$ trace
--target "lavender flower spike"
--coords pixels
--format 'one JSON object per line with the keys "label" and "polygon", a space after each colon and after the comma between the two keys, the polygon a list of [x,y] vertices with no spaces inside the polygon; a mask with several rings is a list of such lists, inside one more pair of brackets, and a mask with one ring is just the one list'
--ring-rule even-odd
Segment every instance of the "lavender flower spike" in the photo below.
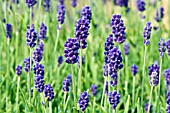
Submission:
{"label": "lavender flower spike", "polygon": [[50,8],[50,0],[44,0],[44,8],[45,12],[48,12]]}
{"label": "lavender flower spike", "polygon": [[33,23],[31,28],[29,25],[27,26],[26,39],[27,47],[28,45],[31,49],[32,48],[36,45],[37,33],[34,28],[34,24]]}
{"label": "lavender flower spike", "polygon": [[39,93],[43,92],[44,88],[44,76],[35,76],[34,81],[35,88],[36,88]]}
{"label": "lavender flower spike", "polygon": [[97,93],[97,86],[94,84],[92,84],[90,89],[92,92],[92,93],[94,97]]}
{"label": "lavender flower spike", "polygon": [[41,23],[40,30],[39,39],[44,40],[46,37],[47,30],[47,26],[43,23]]}
{"label": "lavender flower spike", "polygon": [[160,69],[159,71],[160,66],[159,68],[158,64],[155,63],[153,64],[152,65],[148,67],[148,72],[150,79],[150,84],[151,86],[155,86],[158,85],[159,81],[159,73]]}
{"label": "lavender flower spike", "polygon": [[162,7],[158,9],[157,8],[155,19],[157,22],[160,22],[164,16],[164,8]]}
{"label": "lavender flower spike", "polygon": [[146,28],[145,26],[143,35],[144,39],[144,42],[143,42],[145,46],[149,45],[150,44],[150,40],[149,40],[151,37],[151,31],[152,29],[151,22],[147,22],[146,24]]}
{"label": "lavender flower spike", "polygon": [[6,37],[7,39],[11,39],[12,37],[12,25],[10,24],[6,24]]}
{"label": "lavender flower spike", "polygon": [[28,8],[32,7],[38,2],[35,0],[26,0],[26,5],[27,3]]}
{"label": "lavender flower spike", "polygon": [[71,79],[72,81],[71,76],[70,74],[68,75],[67,75],[62,84],[63,84],[62,89],[64,92],[68,92],[69,91],[69,87],[71,84]]}
{"label": "lavender flower spike", "polygon": [[16,73],[19,77],[22,73],[22,66],[18,65],[16,68]]}
{"label": "lavender flower spike", "polygon": [[133,74],[134,77],[138,72],[138,66],[135,65],[137,64],[133,64],[131,67],[131,69],[130,69],[132,74]]}
{"label": "lavender flower spike", "polygon": [[[145,112],[148,112],[148,111],[149,103],[145,103],[144,108]],[[152,113],[153,105],[151,103],[150,107],[150,111],[149,112],[151,113]]]}
{"label": "lavender flower spike", "polygon": [[82,111],[86,111],[85,110],[87,107],[89,102],[89,98],[90,96],[85,90],[82,94],[81,92],[78,102],[79,106]]}
{"label": "lavender flower spike", "polygon": [[77,3],[77,0],[72,0],[72,7],[76,7]]}
{"label": "lavender flower spike", "polygon": [[[24,61],[25,67],[24,68],[27,73],[30,72],[30,57],[26,58]],[[32,61],[32,63],[33,63],[33,62]]]}
{"label": "lavender flower spike", "polygon": [[63,24],[64,23],[65,15],[65,8],[64,4],[60,4],[58,7],[58,22],[59,24]]}
{"label": "lavender flower spike", "polygon": [[136,4],[139,11],[141,12],[145,11],[145,7],[146,3],[145,4],[144,0],[137,0]]}
{"label": "lavender flower spike", "polygon": [[60,65],[61,65],[63,61],[63,57],[61,56],[59,56],[58,59],[58,67],[60,67]]}
{"label": "lavender flower spike", "polygon": [[115,89],[114,91],[109,93],[108,96],[109,101],[113,109],[115,109],[119,103],[120,101],[120,95]]}
{"label": "lavender flower spike", "polygon": [[166,43],[167,50],[168,52],[168,56],[170,56],[170,38]]}
{"label": "lavender flower spike", "polygon": [[170,113],[170,91],[168,91],[166,95],[166,102],[167,104],[166,113]]}
{"label": "lavender flower spike", "polygon": [[85,6],[81,11],[81,18],[83,18],[87,20],[90,25],[90,22],[92,18],[92,12],[89,6]]}
{"label": "lavender flower spike", "polygon": [[169,92],[170,88],[170,68],[169,68],[165,70],[163,74],[166,82],[166,88]]}
{"label": "lavender flower spike", "polygon": [[34,76],[44,76],[44,66],[42,64],[36,63],[36,66],[35,64],[33,69],[34,71]]}
{"label": "lavender flower spike", "polygon": [[129,51],[130,47],[129,43],[125,43],[124,46],[124,54],[127,55],[129,54]]}
{"label": "lavender flower spike", "polygon": [[160,53],[160,57],[163,58],[164,56],[164,54],[166,50],[166,44],[163,38],[161,38],[159,44],[158,42],[159,49],[158,49]]}
{"label": "lavender flower spike", "polygon": [[115,14],[114,14],[111,20],[110,24],[112,28],[112,32],[114,35],[115,36],[114,41],[120,44],[124,42],[126,40],[126,36],[124,35],[126,35],[125,30],[127,28],[125,28],[123,20],[121,19],[121,15]]}
{"label": "lavender flower spike", "polygon": [[52,87],[51,84],[46,84],[44,87],[44,93],[45,99],[46,97],[48,101],[52,101],[54,98],[54,92]]}
{"label": "lavender flower spike", "polygon": [[40,62],[41,61],[43,57],[44,45],[41,41],[38,46],[33,53],[33,58],[35,62]]}

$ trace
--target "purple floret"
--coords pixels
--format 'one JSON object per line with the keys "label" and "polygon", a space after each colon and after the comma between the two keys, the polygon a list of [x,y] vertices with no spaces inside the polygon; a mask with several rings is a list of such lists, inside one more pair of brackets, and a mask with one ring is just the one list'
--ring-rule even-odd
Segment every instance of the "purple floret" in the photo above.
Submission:
{"label": "purple floret", "polygon": [[48,101],[52,101],[54,98],[54,92],[52,87],[51,84],[48,84],[44,85],[44,95],[45,97]]}
{"label": "purple floret", "polygon": [[37,33],[34,28],[34,24],[33,23],[31,28],[29,25],[27,26],[26,39],[27,46],[30,46],[28,47],[33,48],[36,44],[37,37]]}
{"label": "purple floret", "polygon": [[163,38],[161,38],[159,43],[158,44],[159,48],[158,49],[160,53],[160,57],[163,58],[164,56],[164,54],[166,50],[166,43]]}
{"label": "purple floret", "polygon": [[38,2],[35,0],[26,0],[26,5],[27,3],[28,8],[32,7]]}
{"label": "purple floret", "polygon": [[7,23],[6,26],[6,37],[7,39],[11,39],[12,37],[12,25]]}
{"label": "purple floret", "polygon": [[143,34],[144,40],[144,42],[143,42],[145,46],[149,45],[150,44],[150,40],[149,40],[151,37],[151,31],[152,29],[151,22],[147,22],[146,24],[146,28],[145,26]]}
{"label": "purple floret", "polygon": [[16,68],[16,73],[19,77],[22,73],[22,66],[18,65]]}
{"label": "purple floret", "polygon": [[89,99],[90,95],[85,91],[81,93],[78,101],[79,106],[82,111],[85,111],[86,107],[87,108],[89,101]]}
{"label": "purple floret", "polygon": [[112,108],[112,109],[116,109],[116,108],[120,101],[120,95],[115,89],[114,91],[109,93],[108,95],[109,103],[111,104]]}
{"label": "purple floret", "polygon": [[71,76],[70,74],[66,76],[66,77],[62,83],[63,87],[62,85],[62,89],[64,92],[68,92],[69,90],[70,84],[71,86],[71,79],[72,81]]}
{"label": "purple floret", "polygon": [[97,86],[94,84],[92,84],[90,89],[92,92],[92,93],[94,97],[97,93]]}
{"label": "purple floret", "polygon": [[133,64],[130,69],[132,74],[133,74],[134,77],[138,72],[138,66],[135,64]]}
{"label": "purple floret", "polygon": [[144,0],[137,0],[136,4],[139,11],[141,12],[145,11],[145,6],[146,4]]}

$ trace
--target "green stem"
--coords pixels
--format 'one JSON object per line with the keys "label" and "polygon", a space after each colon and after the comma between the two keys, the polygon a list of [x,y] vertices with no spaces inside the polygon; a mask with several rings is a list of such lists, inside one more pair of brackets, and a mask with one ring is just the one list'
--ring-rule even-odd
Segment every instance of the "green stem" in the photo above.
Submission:
{"label": "green stem", "polygon": [[133,76],[133,91],[132,96],[133,98],[132,97],[133,101],[133,108],[135,111],[135,76]]}
{"label": "green stem", "polygon": [[17,113],[19,113],[19,108],[18,103],[19,97],[19,93],[20,81],[20,76],[18,76],[17,86],[17,90],[16,101],[16,109]]}
{"label": "green stem", "polygon": [[128,71],[128,58],[129,57],[125,56],[125,62],[126,68],[126,72],[125,77],[126,75],[125,85],[126,95],[128,95],[128,88],[127,90],[128,86],[128,80],[129,76]]}
{"label": "green stem", "polygon": [[94,112],[95,108],[95,98],[94,96],[93,103],[93,112],[91,113],[96,113]]}
{"label": "green stem", "polygon": [[76,106],[76,94],[75,83],[76,81],[74,79],[74,73],[73,66],[71,66],[72,74],[72,82],[73,92],[74,104],[75,108]]}
{"label": "green stem", "polygon": [[[160,89],[161,83],[161,77],[162,65],[162,60],[164,59],[160,58],[160,68],[159,81],[159,85],[158,89],[159,87],[158,91],[158,95],[156,96],[158,96],[156,100],[156,107],[158,103],[160,98],[159,99],[161,92],[161,87]],[[158,108],[158,112],[159,111],[159,107],[160,109],[159,104],[157,108]]]}
{"label": "green stem", "polygon": [[49,101],[49,105],[50,113],[52,113],[52,101]]}
{"label": "green stem", "polygon": [[[110,76],[108,76],[108,92],[109,94],[111,90],[110,89]],[[109,103],[109,113],[111,113],[111,105]]]}
{"label": "green stem", "polygon": [[32,7],[30,7],[30,26],[31,28],[32,20]]}
{"label": "green stem", "polygon": [[31,101],[31,71],[32,57],[32,49],[30,47],[30,69],[28,75],[28,84],[29,98],[29,104]]}
{"label": "green stem", "polygon": [[112,109],[112,113],[116,113],[116,110],[114,109]]}
{"label": "green stem", "polygon": [[58,45],[59,33],[60,33],[58,29],[57,30],[57,36],[55,44],[54,53],[55,53]]}
{"label": "green stem", "polygon": [[106,81],[106,77],[104,77],[104,84],[102,97],[100,106],[104,105],[103,104],[103,100],[105,91]]}
{"label": "green stem", "polygon": [[142,74],[143,78],[142,76],[142,89],[141,102],[141,107],[143,103],[143,94],[144,86],[145,72],[146,61],[146,57],[147,47],[145,45],[144,57],[144,61]]}
{"label": "green stem", "polygon": [[65,111],[67,106],[66,105],[66,97],[67,93],[65,91],[64,93],[64,113]]}
{"label": "green stem", "polygon": [[151,86],[151,90],[150,95],[149,104],[147,113],[149,113],[150,109],[151,102],[152,100],[152,96],[153,86]]}
{"label": "green stem", "polygon": [[78,96],[80,94],[81,90],[81,83],[82,69],[82,47],[80,50],[80,58],[79,56],[80,66],[78,80],[78,87],[79,85],[78,90]]}

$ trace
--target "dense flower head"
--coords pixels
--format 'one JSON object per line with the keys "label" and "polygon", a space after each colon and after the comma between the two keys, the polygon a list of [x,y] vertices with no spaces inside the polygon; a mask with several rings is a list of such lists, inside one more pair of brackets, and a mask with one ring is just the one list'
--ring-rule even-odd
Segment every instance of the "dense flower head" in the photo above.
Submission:
{"label": "dense flower head", "polygon": [[92,93],[94,97],[97,93],[97,86],[94,84],[92,84],[90,89],[92,92]]}
{"label": "dense flower head", "polygon": [[116,108],[120,101],[120,95],[115,89],[114,91],[109,93],[108,96],[109,102],[111,105],[114,110]]}
{"label": "dense flower head", "polygon": [[80,47],[79,43],[78,43],[77,39],[74,38],[70,38],[65,42],[64,47],[65,47],[64,54],[65,58],[66,58],[65,62],[69,64],[73,64],[78,62],[78,51]]}
{"label": "dense flower head", "polygon": [[34,66],[33,71],[34,69],[34,75],[37,76],[44,76],[44,66],[42,64],[36,63]]}
{"label": "dense flower head", "polygon": [[89,101],[89,99],[90,95],[85,91],[81,93],[79,98],[78,101],[79,106],[82,111],[85,111],[86,107],[87,108]]}
{"label": "dense flower head", "polygon": [[104,77],[108,76],[108,64],[106,62],[103,67],[103,76],[106,76]]}
{"label": "dense flower head", "polygon": [[125,43],[124,46],[124,54],[127,55],[129,54],[129,51],[130,47],[129,43]]}
{"label": "dense flower head", "polygon": [[58,66],[59,68],[62,63],[63,61],[63,56],[59,56],[58,59]]}
{"label": "dense flower head", "polygon": [[[149,103],[145,103],[144,108],[145,112],[148,112],[148,111]],[[151,113],[152,113],[153,105],[151,103],[150,107],[150,111],[149,112]]]}
{"label": "dense flower head", "polygon": [[72,7],[76,7],[77,3],[77,0],[72,0]]}
{"label": "dense flower head", "polygon": [[159,81],[159,67],[157,63],[153,63],[152,65],[148,67],[148,72],[150,79],[150,84],[151,86],[155,86],[158,85]]}
{"label": "dense flower head", "polygon": [[104,51],[105,59],[105,63],[109,63],[109,57],[108,59],[109,52],[113,47],[114,49],[114,42],[113,35],[111,34],[109,34],[106,40],[105,45],[105,53]]}
{"label": "dense flower head", "polygon": [[54,92],[52,87],[51,84],[47,84],[45,85],[44,86],[44,93],[45,99],[46,97],[48,101],[52,101],[54,97]]}
{"label": "dense flower head", "polygon": [[34,24],[33,23],[31,28],[29,25],[27,26],[26,39],[27,47],[28,45],[31,49],[32,48],[36,45],[37,33],[34,28]]}
{"label": "dense flower head", "polygon": [[159,49],[158,49],[160,53],[160,56],[162,59],[166,50],[166,43],[163,38],[161,38],[159,44],[158,42]]}
{"label": "dense flower head", "polygon": [[40,62],[42,60],[43,56],[44,49],[44,45],[41,41],[38,46],[34,51],[33,54],[33,58],[35,62]]}
{"label": "dense flower head", "polygon": [[105,94],[108,94],[108,81],[106,81],[105,86]]}
{"label": "dense flower head", "polygon": [[81,18],[83,18],[87,20],[90,25],[90,22],[92,18],[92,12],[90,7],[88,6],[87,6],[83,7],[83,9],[81,11]]}
{"label": "dense flower head", "polygon": [[170,68],[169,68],[165,70],[163,74],[164,74],[164,77],[166,82],[166,86],[167,90],[170,90],[169,85],[170,87]]}
{"label": "dense flower head", "polygon": [[12,25],[7,23],[6,26],[6,38],[8,39],[12,38]]}
{"label": "dense flower head", "polygon": [[35,5],[37,2],[36,0],[26,0],[26,3],[28,7],[29,8]]}
{"label": "dense flower head", "polygon": [[166,112],[166,113],[170,113],[170,105],[167,105]]}
{"label": "dense flower head", "polygon": [[114,14],[111,20],[110,24],[112,28],[112,34],[113,32],[115,39],[114,37],[114,41],[120,44],[124,42],[126,40],[126,36],[124,35],[126,35],[125,30],[127,28],[125,28],[123,20],[121,19],[121,15],[117,14]]}
{"label": "dense flower head", "polygon": [[85,49],[87,46],[86,38],[88,37],[89,33],[88,34],[89,25],[89,21],[88,23],[87,19],[82,18],[78,19],[78,20],[75,26],[75,30],[74,35],[75,37],[78,41],[80,43],[80,47],[83,49]]}
{"label": "dense flower head", "polygon": [[135,64],[133,64],[130,69],[132,74],[133,74],[134,77],[138,72],[138,66]]}
{"label": "dense flower head", "polygon": [[64,4],[64,0],[58,0],[58,2],[61,6],[62,5]]}
{"label": "dense flower head", "polygon": [[150,40],[149,40],[151,36],[151,31],[152,29],[151,22],[147,22],[146,24],[146,28],[145,26],[143,34],[144,39],[144,43],[143,41],[144,45],[149,45],[150,44]]}
{"label": "dense flower head", "polygon": [[[27,73],[30,71],[30,57],[26,58],[24,61],[25,67],[24,68]],[[32,62],[33,64],[33,61]]]}
{"label": "dense flower head", "polygon": [[58,7],[58,22],[59,24],[63,24],[64,23],[65,15],[65,8],[64,3],[62,6],[61,3]]}
{"label": "dense flower head", "polygon": [[44,87],[44,76],[35,76],[34,81],[35,89],[36,87],[37,91],[41,93],[42,91],[43,93]]}
{"label": "dense flower head", "polygon": [[167,50],[168,52],[168,56],[170,56],[170,38],[166,43]]}
{"label": "dense flower head", "polygon": [[50,0],[44,0],[44,9],[47,13],[49,11],[50,7]]}
{"label": "dense flower head", "polygon": [[145,6],[146,4],[144,0],[137,0],[136,4],[138,9],[138,10],[142,12],[145,11]]}
{"label": "dense flower head", "polygon": [[164,8],[162,7],[158,9],[157,8],[155,19],[157,22],[160,22],[164,16]]}
{"label": "dense flower head", "polygon": [[170,91],[168,91],[166,95],[166,102],[169,106],[170,104]]}
{"label": "dense flower head", "polygon": [[40,30],[39,39],[44,40],[46,37],[47,30],[47,26],[43,23],[41,23]]}
{"label": "dense flower head", "polygon": [[16,68],[16,73],[19,77],[22,73],[22,66],[18,65]]}
{"label": "dense flower head", "polygon": [[66,77],[62,83],[63,87],[62,85],[62,89],[64,92],[68,92],[69,90],[70,84],[71,86],[71,79],[72,81],[71,76],[70,74],[66,76]]}
{"label": "dense flower head", "polygon": [[114,4],[119,6],[122,7],[128,7],[128,1],[130,0],[114,0]]}

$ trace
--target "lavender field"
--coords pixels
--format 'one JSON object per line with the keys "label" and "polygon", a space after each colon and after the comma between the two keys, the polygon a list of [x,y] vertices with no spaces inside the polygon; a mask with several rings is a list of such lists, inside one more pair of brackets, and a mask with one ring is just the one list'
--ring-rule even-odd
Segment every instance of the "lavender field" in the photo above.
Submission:
{"label": "lavender field", "polygon": [[0,0],[0,113],[170,113],[170,0]]}

